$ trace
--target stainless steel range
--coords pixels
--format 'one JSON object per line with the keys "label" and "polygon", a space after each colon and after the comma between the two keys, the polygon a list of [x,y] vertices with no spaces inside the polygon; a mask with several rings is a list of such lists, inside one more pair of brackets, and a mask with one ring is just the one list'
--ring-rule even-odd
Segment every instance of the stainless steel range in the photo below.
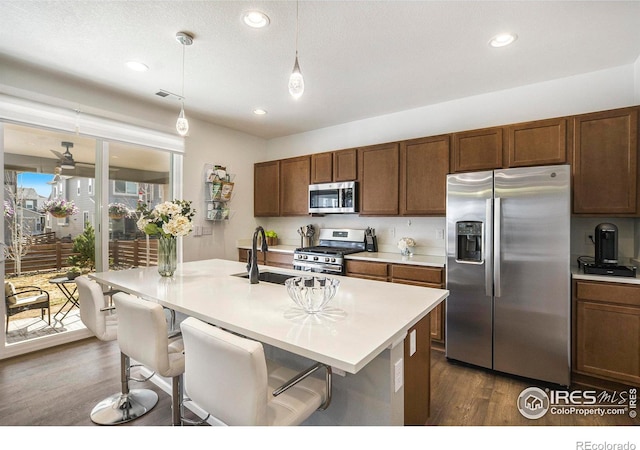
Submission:
{"label": "stainless steel range", "polygon": [[319,246],[299,248],[294,251],[294,269],[303,270],[320,273],[327,273],[341,275],[345,273],[344,255],[365,251],[365,230],[347,229],[321,229],[319,235]]}

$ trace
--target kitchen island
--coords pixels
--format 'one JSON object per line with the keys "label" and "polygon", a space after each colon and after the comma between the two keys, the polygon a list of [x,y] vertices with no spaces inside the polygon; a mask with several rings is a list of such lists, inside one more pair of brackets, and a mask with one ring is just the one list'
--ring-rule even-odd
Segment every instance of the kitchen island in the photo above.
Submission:
{"label": "kitchen island", "polygon": [[[318,411],[305,423],[328,425],[401,425],[407,423],[407,411],[415,408],[428,411],[429,372],[429,313],[448,296],[448,291],[343,277],[339,277],[341,284],[336,295],[322,314],[310,315],[297,308],[288,296],[284,286],[265,282],[252,285],[248,279],[233,275],[246,273],[246,264],[225,260],[207,260],[180,264],[173,278],[160,277],[155,267],[91,274],[92,278],[103,284],[144,298],[181,313],[244,335],[263,343],[268,357],[283,361],[299,370],[316,361],[331,365],[335,370],[332,405],[325,411]],[[309,275],[303,272],[261,266],[260,271],[274,271],[294,275]],[[426,399],[427,405],[405,405],[405,398],[411,404],[415,398]],[[420,391],[405,396],[405,385]],[[425,354],[427,359],[426,370],[424,366]]]}

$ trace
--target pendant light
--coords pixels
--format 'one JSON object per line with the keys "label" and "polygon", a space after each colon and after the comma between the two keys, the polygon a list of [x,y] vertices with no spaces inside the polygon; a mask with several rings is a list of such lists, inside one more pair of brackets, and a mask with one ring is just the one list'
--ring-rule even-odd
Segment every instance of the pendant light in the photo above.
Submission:
{"label": "pendant light", "polygon": [[176,124],[176,128],[178,132],[181,136],[186,136],[189,130],[189,125],[188,121],[185,116],[184,109],[184,95],[185,51],[185,47],[193,43],[193,36],[184,32],[178,32],[176,35],[176,40],[181,44],[183,48],[182,63],[182,88],[180,100],[181,100],[181,110],[178,118]]}
{"label": "pendant light", "polygon": [[299,66],[298,57],[298,28],[299,12],[298,14],[299,6],[298,1],[296,1],[296,45],[295,43],[296,51],[295,61],[294,65],[293,70],[290,76],[288,86],[289,92],[294,99],[297,99],[301,97],[304,91],[304,82],[302,74]]}

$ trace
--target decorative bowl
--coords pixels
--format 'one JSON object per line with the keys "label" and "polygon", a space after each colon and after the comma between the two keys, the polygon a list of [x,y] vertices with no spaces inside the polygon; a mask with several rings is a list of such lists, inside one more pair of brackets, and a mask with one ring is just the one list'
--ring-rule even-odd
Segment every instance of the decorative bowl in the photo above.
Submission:
{"label": "decorative bowl", "polygon": [[322,311],[337,292],[340,282],[338,279],[321,276],[301,276],[288,279],[285,282],[288,294],[294,302],[306,312],[312,314]]}

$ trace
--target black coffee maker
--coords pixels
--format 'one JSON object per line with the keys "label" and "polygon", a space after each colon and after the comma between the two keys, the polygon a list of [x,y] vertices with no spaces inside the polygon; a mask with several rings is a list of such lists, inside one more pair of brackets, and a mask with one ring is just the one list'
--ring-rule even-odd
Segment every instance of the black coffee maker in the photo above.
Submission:
{"label": "black coffee maker", "polygon": [[601,223],[595,227],[595,265],[618,265],[618,229],[616,225],[609,223]]}
{"label": "black coffee maker", "polygon": [[636,276],[636,267],[628,266],[618,265],[618,229],[616,225],[609,223],[600,223],[595,229],[594,237],[595,247],[595,262],[584,264],[584,273],[587,274],[634,277]]}

